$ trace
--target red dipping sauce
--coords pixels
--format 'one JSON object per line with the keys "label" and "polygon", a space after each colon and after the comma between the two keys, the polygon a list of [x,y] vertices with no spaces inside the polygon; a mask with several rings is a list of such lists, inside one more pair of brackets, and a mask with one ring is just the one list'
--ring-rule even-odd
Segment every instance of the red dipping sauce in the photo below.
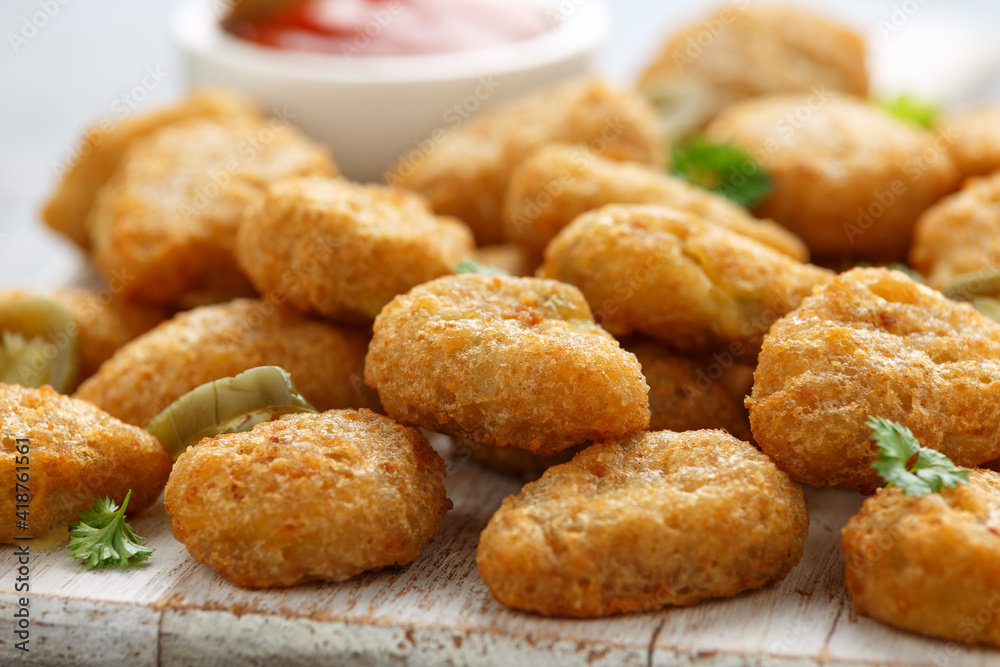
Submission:
{"label": "red dipping sauce", "polygon": [[273,48],[353,56],[392,56],[454,52],[501,45],[536,36],[552,28],[543,6],[537,2],[510,0],[308,0],[285,9],[272,16],[228,26],[229,31],[242,39]]}

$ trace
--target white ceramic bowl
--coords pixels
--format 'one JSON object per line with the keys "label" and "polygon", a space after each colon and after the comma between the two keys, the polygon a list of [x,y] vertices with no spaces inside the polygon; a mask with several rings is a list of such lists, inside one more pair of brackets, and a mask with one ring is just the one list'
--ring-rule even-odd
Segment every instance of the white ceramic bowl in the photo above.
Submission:
{"label": "white ceramic bowl", "polygon": [[501,46],[452,53],[406,56],[344,56],[271,49],[238,39],[220,28],[214,3],[210,0],[189,0],[180,6],[173,20],[173,35],[184,54],[190,85],[223,85],[243,92],[269,108],[283,109],[297,126],[316,139],[329,145],[345,176],[360,181],[382,181],[385,169],[401,155],[420,150],[436,128],[457,126],[476,111],[544,85],[589,71],[593,55],[606,37],[609,15],[601,0],[538,0],[554,27],[537,36]]}

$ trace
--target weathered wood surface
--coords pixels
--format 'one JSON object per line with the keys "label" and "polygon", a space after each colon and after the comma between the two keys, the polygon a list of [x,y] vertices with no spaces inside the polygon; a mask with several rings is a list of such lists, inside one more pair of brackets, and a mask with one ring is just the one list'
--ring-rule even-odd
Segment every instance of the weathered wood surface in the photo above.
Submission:
{"label": "weathered wood surface", "polygon": [[962,647],[900,632],[854,615],[844,583],[839,543],[840,526],[860,507],[861,498],[848,492],[810,490],[811,529],[803,561],[783,583],[761,591],[691,607],[588,621],[552,619],[511,611],[494,602],[475,571],[475,549],[479,533],[504,496],[517,490],[516,481],[471,464],[456,464],[447,486],[456,506],[421,559],[407,567],[365,575],[345,583],[313,585],[278,591],[240,590],[194,560],[170,534],[169,521],[161,502],[132,522],[157,550],[147,566],[127,571],[87,572],[63,550],[33,554],[31,565],[31,653],[15,651],[11,609],[17,597],[13,588],[17,567],[11,546],[0,553],[0,664],[91,665],[199,665],[386,664],[651,665],[684,664],[711,666],[748,665],[997,665],[1000,652]]}

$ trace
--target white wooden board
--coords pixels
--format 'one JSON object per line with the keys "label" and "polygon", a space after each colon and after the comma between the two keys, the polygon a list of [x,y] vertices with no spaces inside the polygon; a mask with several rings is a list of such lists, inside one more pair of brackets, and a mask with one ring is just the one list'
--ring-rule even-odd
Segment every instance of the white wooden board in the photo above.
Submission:
{"label": "white wooden board", "polygon": [[593,620],[549,619],[509,610],[494,602],[476,573],[475,552],[478,535],[504,496],[517,491],[519,482],[469,463],[449,465],[448,490],[456,506],[421,559],[406,567],[365,575],[345,583],[310,585],[275,592],[238,589],[195,560],[170,535],[169,522],[161,502],[132,522],[157,550],[147,566],[127,571],[86,571],[63,550],[33,554],[30,566],[32,620],[30,654],[15,650],[14,620],[16,561],[9,546],[0,555],[0,664],[89,665],[357,665],[656,665],[679,664],[709,667],[737,665],[873,665],[878,664],[966,666],[1000,664],[1000,653],[902,633],[854,615],[845,586],[839,544],[841,527],[860,506],[862,498],[851,492],[809,489],[811,527],[803,562],[779,585],[731,599],[714,601],[691,607]]}

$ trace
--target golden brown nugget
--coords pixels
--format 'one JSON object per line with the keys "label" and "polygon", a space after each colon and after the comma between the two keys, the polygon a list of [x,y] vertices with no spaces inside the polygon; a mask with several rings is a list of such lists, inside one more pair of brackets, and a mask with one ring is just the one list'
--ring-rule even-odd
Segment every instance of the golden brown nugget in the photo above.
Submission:
{"label": "golden brown nugget", "polygon": [[553,144],[541,148],[513,171],[504,204],[504,227],[507,238],[515,241],[536,265],[541,263],[544,249],[561,230],[581,214],[608,204],[654,204],[670,206],[690,213],[711,224],[715,224],[746,236],[800,261],[808,261],[808,250],[801,240],[773,221],[756,219],[745,210],[722,196],[691,185],[660,170],[639,164],[612,161],[579,146]]}
{"label": "golden brown nugget", "polygon": [[97,267],[106,278],[120,276],[123,296],[148,302],[191,305],[214,302],[252,292],[240,269],[233,253],[238,225],[247,206],[258,201],[267,183],[288,176],[334,176],[337,170],[326,148],[312,142],[284,121],[235,118],[225,121],[195,120],[170,126],[133,143],[113,177],[102,188],[87,221]]}
{"label": "golden brown nugget", "polygon": [[480,245],[503,241],[501,214],[502,199],[511,173],[517,165],[543,144],[558,141],[585,144],[596,152],[613,159],[662,164],[666,149],[653,110],[637,92],[615,89],[598,80],[586,79],[553,86],[481,114],[450,131],[439,130],[428,142],[429,146],[402,157],[386,176],[390,184],[403,186],[427,195],[436,213],[458,217],[470,225]]}
{"label": "golden brown nugget", "polygon": [[968,484],[919,497],[903,495],[898,488],[880,490],[877,495],[866,500],[859,514],[852,518],[843,530],[843,546],[847,585],[853,597],[855,612],[905,630],[971,644],[980,643],[1000,647],[1000,562],[1000,475],[991,471],[973,471]]}
{"label": "golden brown nugget", "polygon": [[94,203],[96,194],[102,185],[109,180],[133,142],[172,124],[196,118],[224,119],[238,117],[261,118],[261,112],[252,102],[227,92],[207,90],[195,93],[181,103],[132,117],[124,106],[115,112],[119,119],[106,118],[86,130],[62,176],[61,181],[43,209],[42,216],[48,226],[71,240],[84,249],[89,249],[90,240],[85,227],[85,220]]}
{"label": "golden brown nugget", "polygon": [[[649,339],[631,337],[621,341],[622,347],[636,356],[649,389],[650,431],[666,430],[680,432],[708,429],[722,429],[741,440],[752,440],[748,416],[743,401],[751,389],[753,368],[723,355],[696,357],[682,356]],[[536,479],[548,468],[568,461],[590,443],[585,443],[548,456],[540,456],[529,451],[511,447],[491,447],[468,439],[456,445],[458,458],[469,458],[501,472],[530,481]]]}
{"label": "golden brown nugget", "polygon": [[875,261],[903,260],[910,246],[913,228],[920,214],[958,186],[958,172],[941,137],[895,118],[866,102],[842,95],[815,93],[811,95],[782,95],[753,99],[729,107],[710,124],[705,133],[713,140],[737,145],[764,167],[772,179],[773,192],[754,211],[783,225],[804,240],[814,257],[850,257]]}
{"label": "golden brown nugget", "polygon": [[451,505],[444,492],[445,465],[420,433],[367,410],[339,410],[319,414],[294,414],[258,425],[250,431],[205,439],[179,457],[166,487],[165,502],[174,537],[197,559],[240,587],[285,587],[316,580],[342,581],[361,573],[415,560],[430,541]]}
{"label": "golden brown nugget", "polygon": [[[4,519],[0,523],[0,543],[14,544],[15,535],[64,539],[70,523],[78,520],[80,512],[92,506],[95,499],[109,497],[120,505],[130,488],[132,492],[127,510],[129,514],[137,513],[150,506],[159,496],[170,472],[172,459],[157,439],[139,428],[125,424],[86,402],[60,395],[49,387],[30,389],[14,385],[0,384],[0,430],[3,455],[0,461],[0,482],[8,492],[0,495],[0,506]],[[15,529],[15,504],[24,502],[15,493],[15,467],[30,466],[30,504],[27,530]],[[26,445],[27,453],[17,449]]]}
{"label": "golden brown nugget", "polygon": [[813,287],[826,281],[834,274],[824,269],[796,261],[749,238],[704,222],[688,212],[661,206],[611,205],[583,214],[559,233],[548,247],[539,275],[576,285],[584,293],[598,321],[614,335],[621,336],[637,332],[652,337],[677,350],[711,352],[725,347],[737,357],[759,350],[761,338],[774,321],[797,306]]}
{"label": "golden brown nugget", "polygon": [[926,211],[918,220],[910,255],[910,264],[927,277],[928,284],[939,289],[961,275],[1000,266],[1000,172],[989,177],[972,179],[966,182],[962,190],[944,199]]}
{"label": "golden brown nugget", "polygon": [[[746,384],[746,366],[729,358],[727,369],[709,355],[691,357],[680,355],[651,340],[635,337],[621,341],[623,347],[636,355],[649,388],[650,431],[666,430],[680,432],[708,429],[722,429],[740,440],[748,441],[752,439],[748,416],[743,403],[746,393],[732,394],[744,390],[749,394],[750,384]],[[743,383],[743,388],[730,393],[731,388]]]}
{"label": "golden brown nugget", "polygon": [[0,304],[31,298],[43,298],[53,301],[67,310],[75,323],[79,346],[79,366],[78,377],[81,381],[91,376],[118,348],[167,318],[170,311],[157,307],[134,303],[115,297],[108,291],[100,291],[77,288],[64,288],[56,290],[41,292],[17,289],[0,291]]}
{"label": "golden brown nugget", "polygon": [[1000,326],[965,305],[949,300],[938,292],[917,283],[901,272],[884,269],[854,269],[837,277],[772,327],[764,342],[748,404],[753,435],[759,447],[795,480],[815,485],[857,489],[868,494],[883,484],[872,466],[877,450],[865,422],[871,417],[881,417],[907,425],[924,446],[941,451],[957,464],[970,467],[1000,456],[1000,338]]}
{"label": "golden brown nugget", "polygon": [[583,442],[631,434],[649,427],[648,388],[634,356],[622,350],[614,339],[595,322],[582,295],[572,286],[542,279],[466,274],[438,278],[394,299],[377,317],[365,367],[365,381],[376,389],[387,414],[400,423],[422,427],[459,438],[472,438],[478,444],[519,447],[541,454],[551,454]]}
{"label": "golden brown nugget", "polygon": [[518,495],[506,498],[480,537],[477,558],[478,572],[496,600],[508,606],[551,616],[591,617],[696,603],[711,598],[732,596],[782,580],[801,558],[809,524],[803,491],[754,447],[720,431],[669,432],[659,431],[593,445],[565,464],[548,469],[538,481],[527,484]]}
{"label": "golden brown nugget", "polygon": [[866,48],[863,37],[850,27],[798,8],[768,4],[742,7],[726,7],[675,32],[641,77],[640,88],[661,110],[669,136],[681,136],[696,130],[729,105],[754,96],[782,93],[807,92],[817,89],[842,92],[862,97],[867,97],[869,78],[866,65]]}
{"label": "golden brown nugget", "polygon": [[1000,169],[1000,105],[984,105],[949,115],[942,119],[935,128],[949,148],[949,152],[963,178],[988,175]]}
{"label": "golden brown nugget", "polygon": [[224,304],[202,307],[179,314],[121,348],[88,380],[81,384],[75,396],[91,402],[126,422],[144,427],[156,415],[185,393],[203,384],[260,366],[276,365],[289,372],[301,395],[319,410],[361,407],[379,408],[377,398],[362,382],[363,365],[369,337],[365,332],[310,320],[296,311],[259,300],[243,299]]}
{"label": "golden brown nugget", "polygon": [[389,300],[417,285],[453,272],[458,263],[473,254],[475,245],[470,229],[458,220],[434,215],[423,197],[406,191],[320,178],[294,178],[276,182],[266,189],[264,200],[247,212],[237,234],[236,255],[243,270],[261,293],[285,300],[297,309],[340,321],[369,324]]}
{"label": "golden brown nugget", "polygon": [[512,243],[504,243],[479,246],[475,252],[475,260],[481,265],[498,269],[514,276],[527,277],[533,276],[535,266],[529,266],[530,262],[526,259],[518,246]]}

